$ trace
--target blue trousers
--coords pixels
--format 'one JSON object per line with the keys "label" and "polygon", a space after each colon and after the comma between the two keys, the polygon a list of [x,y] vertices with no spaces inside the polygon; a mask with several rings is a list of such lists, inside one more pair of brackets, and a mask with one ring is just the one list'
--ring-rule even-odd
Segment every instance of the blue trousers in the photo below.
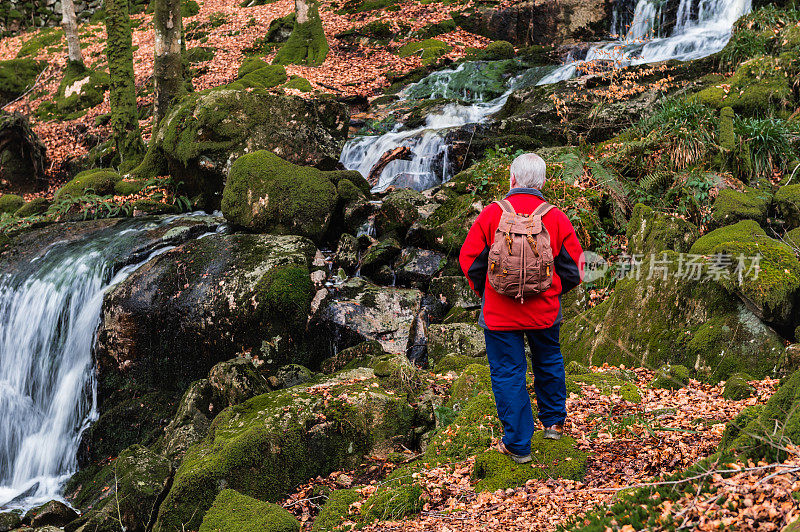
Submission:
{"label": "blue trousers", "polygon": [[485,329],[486,348],[491,372],[491,380],[499,418],[504,426],[503,442],[510,451],[519,455],[528,455],[531,451],[531,441],[534,431],[534,422],[530,398],[526,385],[527,366],[524,344],[526,336],[531,349],[535,391],[539,419],[545,427],[565,422],[566,416],[566,391],[564,363],[560,348],[559,335],[560,324],[547,329],[520,331],[492,331]]}

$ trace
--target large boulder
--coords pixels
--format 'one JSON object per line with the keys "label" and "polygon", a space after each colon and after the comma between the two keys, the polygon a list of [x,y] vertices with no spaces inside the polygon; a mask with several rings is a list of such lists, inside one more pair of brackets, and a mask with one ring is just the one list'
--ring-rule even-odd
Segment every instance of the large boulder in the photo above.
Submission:
{"label": "large boulder", "polygon": [[691,253],[708,256],[711,265],[716,263],[723,268],[716,281],[728,291],[739,296],[761,319],[792,330],[798,319],[795,312],[800,284],[800,264],[792,248],[785,243],[772,238],[755,221],[745,220],[738,223],[711,231],[696,241],[691,249]]}
{"label": "large boulder", "polygon": [[201,239],[190,241],[155,258],[112,289],[105,297],[96,353],[101,388],[116,377],[146,388],[162,390],[184,390],[192,380],[204,377],[215,363],[235,357],[239,353],[251,351],[276,366],[301,358],[299,346],[304,335],[314,288],[309,276],[309,267],[316,252],[314,245],[303,237],[235,234],[231,235],[216,234]]}
{"label": "large boulder", "polygon": [[564,44],[578,41],[597,40],[606,36],[608,32],[607,22],[611,17],[611,4],[602,0],[583,1],[579,0],[548,0],[519,2],[501,9],[484,8],[465,14],[459,14],[455,16],[457,24],[468,31],[497,40],[506,40],[518,46]]}
{"label": "large boulder", "polygon": [[464,366],[474,363],[479,363],[486,360],[486,347],[483,328],[475,324],[467,323],[429,325],[427,333],[429,363],[438,371],[444,368],[439,364],[448,356],[454,357],[451,363],[458,361]]}
{"label": "large boulder", "polygon": [[170,461],[140,445],[135,445],[122,452],[115,461],[95,472],[93,476],[81,479],[80,473],[68,484],[67,497],[77,507],[85,511],[82,516],[70,525],[69,529],[78,532],[91,532],[97,530],[105,532],[145,532],[155,516],[155,512],[172,477],[172,465]]}
{"label": "large boulder", "polygon": [[223,214],[231,223],[254,231],[265,232],[297,234],[311,238],[317,241],[321,240],[328,230],[332,220],[340,214],[337,208],[347,202],[350,192],[355,194],[364,193],[351,180],[356,180],[368,190],[368,186],[359,173],[335,171],[325,172],[312,167],[295,165],[266,150],[261,150],[241,156],[233,163],[223,192],[221,205]]}
{"label": "large boulder", "polygon": [[0,110],[0,190],[18,192],[30,192],[44,187],[46,183],[45,179],[46,157],[45,147],[30,125],[25,117],[17,113],[11,114]]}
{"label": "large boulder", "polygon": [[[234,161],[244,154],[263,149],[271,151],[282,158],[295,164],[333,170],[346,139],[349,122],[349,113],[346,106],[331,100],[310,100],[293,96],[272,94],[262,89],[250,90],[216,90],[188,95],[166,116],[152,142],[146,161],[152,164],[165,163],[170,175],[183,182],[187,193],[191,196],[201,195],[209,207],[217,207],[228,172]],[[152,165],[137,172],[152,171]]]}
{"label": "large boulder", "polygon": [[176,474],[172,488],[161,506],[154,532],[171,532],[197,528],[220,491],[225,487],[264,501],[277,501],[298,484],[341,468],[354,466],[378,444],[397,437],[402,440],[411,437],[414,413],[406,397],[392,391],[369,369],[363,368],[337,375],[319,384],[295,387],[258,396],[242,404],[226,409],[215,420],[207,437],[188,452]]}
{"label": "large boulder", "polygon": [[699,230],[694,224],[678,217],[660,214],[642,204],[636,204],[627,230],[628,246],[630,253],[641,254],[659,253],[668,250],[686,253],[694,242],[699,236]]}
{"label": "large boulder", "polygon": [[703,277],[696,279],[686,276],[686,257],[667,250],[663,256],[647,257],[638,269],[639,279],[634,272],[617,282],[614,292],[607,300],[565,321],[561,329],[562,350],[566,361],[575,360],[586,365],[608,364],[657,368],[667,363],[684,365],[709,378],[720,380],[734,373],[745,371],[758,378],[781,371],[785,351],[782,338],[735,296],[729,293],[713,280]]}
{"label": "large boulder", "polygon": [[413,346],[417,330],[420,326],[420,314],[422,294],[419,290],[377,286],[361,278],[351,278],[329,294],[328,298],[321,306],[316,321],[337,339],[341,347],[349,347],[366,340],[377,340],[386,352],[404,354]]}

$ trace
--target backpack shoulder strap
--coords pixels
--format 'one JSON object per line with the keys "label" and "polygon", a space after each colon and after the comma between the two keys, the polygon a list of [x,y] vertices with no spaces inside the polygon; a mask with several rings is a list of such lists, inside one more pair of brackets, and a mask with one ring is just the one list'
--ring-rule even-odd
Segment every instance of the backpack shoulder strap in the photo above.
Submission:
{"label": "backpack shoulder strap", "polygon": [[546,202],[543,202],[536,208],[532,214],[532,216],[543,216],[548,213],[552,209],[556,207]]}
{"label": "backpack shoulder strap", "polygon": [[507,213],[516,215],[517,214],[515,210],[511,204],[507,199],[501,199],[503,200],[498,200],[494,202],[499,205],[503,211]]}

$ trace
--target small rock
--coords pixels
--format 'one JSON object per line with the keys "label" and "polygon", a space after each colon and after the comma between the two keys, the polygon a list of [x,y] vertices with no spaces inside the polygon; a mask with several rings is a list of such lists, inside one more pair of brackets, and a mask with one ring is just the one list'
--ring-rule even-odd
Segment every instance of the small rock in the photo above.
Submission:
{"label": "small rock", "polygon": [[353,478],[348,475],[343,473],[338,476],[336,480],[337,485],[343,488],[350,488],[353,482]]}

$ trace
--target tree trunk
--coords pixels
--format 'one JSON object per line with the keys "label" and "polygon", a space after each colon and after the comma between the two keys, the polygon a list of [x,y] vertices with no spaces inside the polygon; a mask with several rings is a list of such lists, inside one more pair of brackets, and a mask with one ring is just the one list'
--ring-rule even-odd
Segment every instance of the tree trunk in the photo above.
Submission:
{"label": "tree trunk", "polygon": [[305,0],[295,0],[296,17],[296,21],[299,25],[305,23],[309,21],[309,3]]}
{"label": "tree trunk", "polygon": [[65,34],[68,52],[68,61],[72,63],[78,63],[83,64],[83,59],[77,29],[77,19],[73,0],[62,0],[62,20],[61,24]]}
{"label": "tree trunk", "polygon": [[107,39],[107,55],[109,67],[110,85],[111,127],[116,148],[123,166],[129,168],[138,163],[144,151],[144,146],[139,129],[133,63],[132,38],[128,4],[128,0],[105,0]]}
{"label": "tree trunk", "polygon": [[182,32],[181,0],[155,0],[154,17],[155,38],[154,47],[154,127],[155,129],[167,113],[170,106],[174,101],[184,95],[186,91],[184,81],[182,57]]}

